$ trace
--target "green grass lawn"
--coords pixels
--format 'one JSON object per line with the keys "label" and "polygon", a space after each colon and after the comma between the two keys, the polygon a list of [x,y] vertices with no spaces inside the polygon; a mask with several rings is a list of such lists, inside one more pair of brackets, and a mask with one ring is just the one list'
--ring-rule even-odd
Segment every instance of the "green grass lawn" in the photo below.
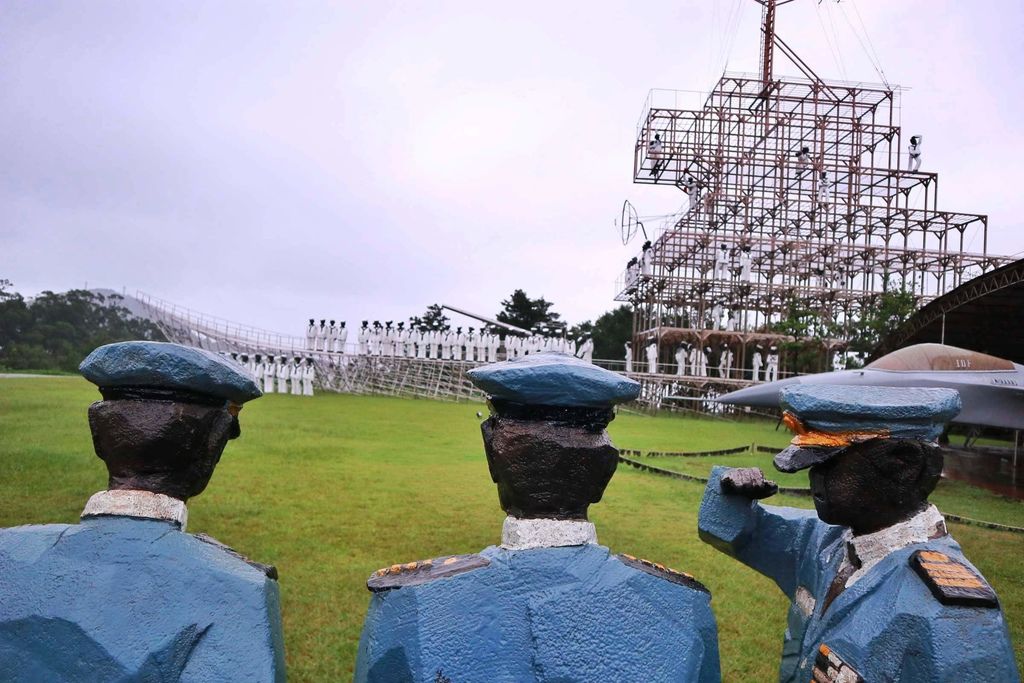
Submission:
{"label": "green grass lawn", "polygon": [[[207,492],[190,502],[189,532],[206,532],[254,559],[277,565],[280,575],[290,681],[332,681],[350,678],[368,595],[364,580],[380,566],[450,553],[475,551],[498,542],[503,515],[483,457],[476,405],[336,395],[307,398],[273,395],[248,404],[241,413],[242,437],[230,444]],[[601,502],[590,509],[602,544],[693,573],[711,589],[718,623],[724,680],[775,680],[787,602],[771,582],[698,541],[695,521],[703,486],[620,467]],[[87,404],[100,397],[94,387],[79,378],[0,379],[0,525],[75,521],[89,495],[105,486],[105,469],[93,453],[86,417]],[[626,448],[684,451],[724,448],[754,442],[767,445],[785,445],[789,436],[762,422],[733,423],[687,418],[622,415],[609,427],[616,444]],[[1012,631],[1019,663],[1024,657],[1023,536],[951,523],[951,530],[1000,594]],[[1024,519],[1024,505],[964,485],[943,483],[935,498],[940,507],[967,516],[1020,525]],[[769,456],[742,455],[701,459],[649,458],[651,464],[704,474],[714,464],[769,466]],[[810,506],[810,499],[778,496],[772,503]],[[806,477],[787,475],[780,483],[806,487]]]}

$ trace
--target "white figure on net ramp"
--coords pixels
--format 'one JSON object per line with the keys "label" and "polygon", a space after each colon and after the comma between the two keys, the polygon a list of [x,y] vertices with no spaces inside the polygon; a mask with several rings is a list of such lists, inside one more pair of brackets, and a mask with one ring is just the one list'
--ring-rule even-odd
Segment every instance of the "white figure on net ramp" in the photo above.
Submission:
{"label": "white figure on net ramp", "polygon": [[740,280],[743,282],[752,282],[752,261],[751,248],[749,245],[741,247],[739,258],[740,271]]}
{"label": "white figure on net ramp", "polygon": [[326,352],[334,352],[337,340],[338,330],[335,320],[330,320],[330,323],[328,327],[323,350]]}
{"label": "white figure on net ramp", "polygon": [[345,321],[340,321],[337,336],[337,353],[346,354],[346,349],[348,333]]}
{"label": "white figure on net ramp", "polygon": [[327,335],[326,320],[322,318],[319,325],[315,331],[314,343],[313,350],[318,351],[323,349]]}
{"label": "white figure on net ramp", "polygon": [[778,380],[778,373],[779,357],[777,348],[773,345],[769,350],[767,357],[767,362],[765,370],[765,382],[772,382]]}
{"label": "white figure on net ramp", "polygon": [[624,343],[625,359],[625,373],[633,373],[633,360],[632,347],[631,342],[628,341]]}
{"label": "white figure on net ramp", "polygon": [[922,135],[914,135],[910,137],[910,142],[908,145],[909,165],[909,170],[913,172],[919,171],[921,163],[921,150],[923,139]]}
{"label": "white figure on net ramp", "polygon": [[762,346],[758,344],[752,356],[751,365],[752,381],[755,383],[759,382],[760,378],[761,369],[763,365]]}
{"label": "white figure on net ramp", "polygon": [[303,374],[302,360],[298,357],[295,357],[292,362],[290,373],[291,382],[290,391],[291,395],[296,395],[301,396],[303,392],[302,384]]}
{"label": "white figure on net ramp", "polygon": [[697,181],[692,175],[688,174],[684,177],[683,184],[683,188],[688,198],[688,207],[687,212],[692,212],[699,206],[700,194],[700,189]]}
{"label": "white figure on net ramp", "polygon": [[826,205],[830,204],[832,184],[832,181],[828,171],[822,171],[819,177],[818,186],[818,195],[817,199],[820,204]]}
{"label": "white figure on net ramp", "polygon": [[719,279],[726,280],[730,278],[729,268],[731,264],[731,260],[729,248],[727,244],[721,243],[718,248],[714,263],[714,278]]}
{"label": "white figure on net ramp", "polygon": [[676,376],[684,376],[686,372],[687,349],[685,344],[679,344],[674,355],[676,363]]}
{"label": "white figure on net ramp", "polygon": [[718,369],[720,378],[729,378],[730,376],[733,363],[733,353],[728,344],[724,344],[720,356]]}
{"label": "white figure on net ramp", "polygon": [[364,320],[357,334],[358,354],[364,356],[368,354],[369,348],[370,331],[368,327],[368,321]]}
{"label": "white figure on net ramp", "polygon": [[307,396],[314,396],[313,386],[315,377],[315,367],[312,358],[307,358],[305,367],[302,370],[302,395]]}
{"label": "white figure on net ramp", "polygon": [[288,381],[291,375],[291,371],[288,362],[284,356],[279,356],[275,368],[277,380],[277,393],[288,393]]}
{"label": "white figure on net ramp", "polygon": [[594,343],[590,337],[585,337],[579,347],[577,351],[576,355],[585,361],[592,363],[594,347]]}
{"label": "white figure on net ramp", "polygon": [[649,173],[652,177],[657,175],[661,166],[664,146],[661,137],[661,133],[656,133],[653,139],[648,143],[648,156],[652,162],[652,167]]}
{"label": "white figure on net ramp", "polygon": [[800,150],[795,154],[798,171],[797,179],[800,179],[803,175],[811,166],[811,152],[809,146],[802,146]]}
{"label": "white figure on net ramp", "polygon": [[306,331],[307,349],[310,350],[315,350],[315,342],[317,330],[314,319],[309,319],[309,324]]}
{"label": "white figure on net ramp", "polygon": [[656,374],[658,371],[658,345],[656,340],[652,339],[649,343],[646,349],[647,365],[647,372],[651,374]]}

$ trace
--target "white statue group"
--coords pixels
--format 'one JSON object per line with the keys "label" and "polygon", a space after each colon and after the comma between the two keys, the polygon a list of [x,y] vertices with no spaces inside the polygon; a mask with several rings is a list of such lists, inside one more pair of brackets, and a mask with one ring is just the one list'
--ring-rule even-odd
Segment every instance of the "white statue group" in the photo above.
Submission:
{"label": "white statue group", "polygon": [[[713,350],[710,345],[703,348],[685,342],[678,345],[674,354],[676,376],[710,377],[709,365]],[[751,356],[750,379],[754,382],[771,382],[778,379],[779,365],[779,355],[777,347],[772,346],[765,357],[762,346],[758,345]],[[733,368],[735,360],[735,354],[728,344],[721,344],[717,368],[718,378],[733,378]],[[658,362],[659,352],[657,341],[652,339],[645,348],[646,372],[650,374],[660,373]],[[632,343],[627,341],[624,346],[625,352],[625,372],[630,373],[634,372]]]}
{"label": "white statue group", "polygon": [[314,360],[310,358],[276,356],[269,354],[259,354],[231,353],[230,357],[244,367],[263,394],[278,393],[313,397],[316,374]]}

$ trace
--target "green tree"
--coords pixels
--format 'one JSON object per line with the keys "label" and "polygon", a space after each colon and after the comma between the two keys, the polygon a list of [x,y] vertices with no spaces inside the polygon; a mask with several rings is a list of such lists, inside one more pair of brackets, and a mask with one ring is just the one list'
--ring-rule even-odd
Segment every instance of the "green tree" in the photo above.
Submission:
{"label": "green tree", "polygon": [[594,357],[601,359],[622,359],[624,343],[630,340],[632,333],[632,320],[633,316],[631,307],[625,304],[599,316],[593,324],[592,336],[594,343]]}
{"label": "green tree", "polygon": [[888,335],[896,330],[915,313],[919,305],[919,299],[913,292],[902,288],[898,290],[887,290],[878,295],[874,302],[864,310],[859,318],[853,321],[851,327],[853,332],[850,336],[850,350],[865,353],[871,352]]}
{"label": "green tree", "polygon": [[441,329],[448,324],[449,319],[444,313],[442,306],[436,303],[429,305],[423,315],[412,319],[412,327],[417,328],[424,327],[430,329]]}
{"label": "green tree", "polygon": [[495,315],[496,319],[501,322],[519,327],[526,330],[531,330],[538,325],[553,326],[562,325],[559,314],[552,311],[553,303],[547,301],[543,298],[532,299],[521,289],[516,289],[509,298],[501,302],[502,310]]}

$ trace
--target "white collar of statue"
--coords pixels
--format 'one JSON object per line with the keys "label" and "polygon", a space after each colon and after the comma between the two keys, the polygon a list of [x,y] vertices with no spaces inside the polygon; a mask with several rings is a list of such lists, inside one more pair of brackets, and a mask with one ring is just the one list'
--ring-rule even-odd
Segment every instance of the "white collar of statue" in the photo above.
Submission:
{"label": "white collar of statue", "polygon": [[[843,536],[847,547],[852,550],[861,564],[858,570],[851,575],[846,584],[847,588],[854,584],[879,562],[891,553],[913,544],[924,543],[937,537],[947,535],[944,517],[934,505],[928,505],[925,509],[906,520],[872,533],[856,536],[848,529]],[[843,564],[849,562],[848,552]]]}
{"label": "white collar of statue", "polygon": [[82,518],[102,516],[121,516],[164,521],[177,524],[183,532],[187,522],[187,507],[183,501],[163,494],[140,490],[107,490],[94,493],[88,501],[81,515]]}
{"label": "white collar of statue", "polygon": [[508,516],[503,523],[501,548],[509,550],[517,550],[597,544],[596,530],[593,523],[585,520],[531,519],[524,519]]}

